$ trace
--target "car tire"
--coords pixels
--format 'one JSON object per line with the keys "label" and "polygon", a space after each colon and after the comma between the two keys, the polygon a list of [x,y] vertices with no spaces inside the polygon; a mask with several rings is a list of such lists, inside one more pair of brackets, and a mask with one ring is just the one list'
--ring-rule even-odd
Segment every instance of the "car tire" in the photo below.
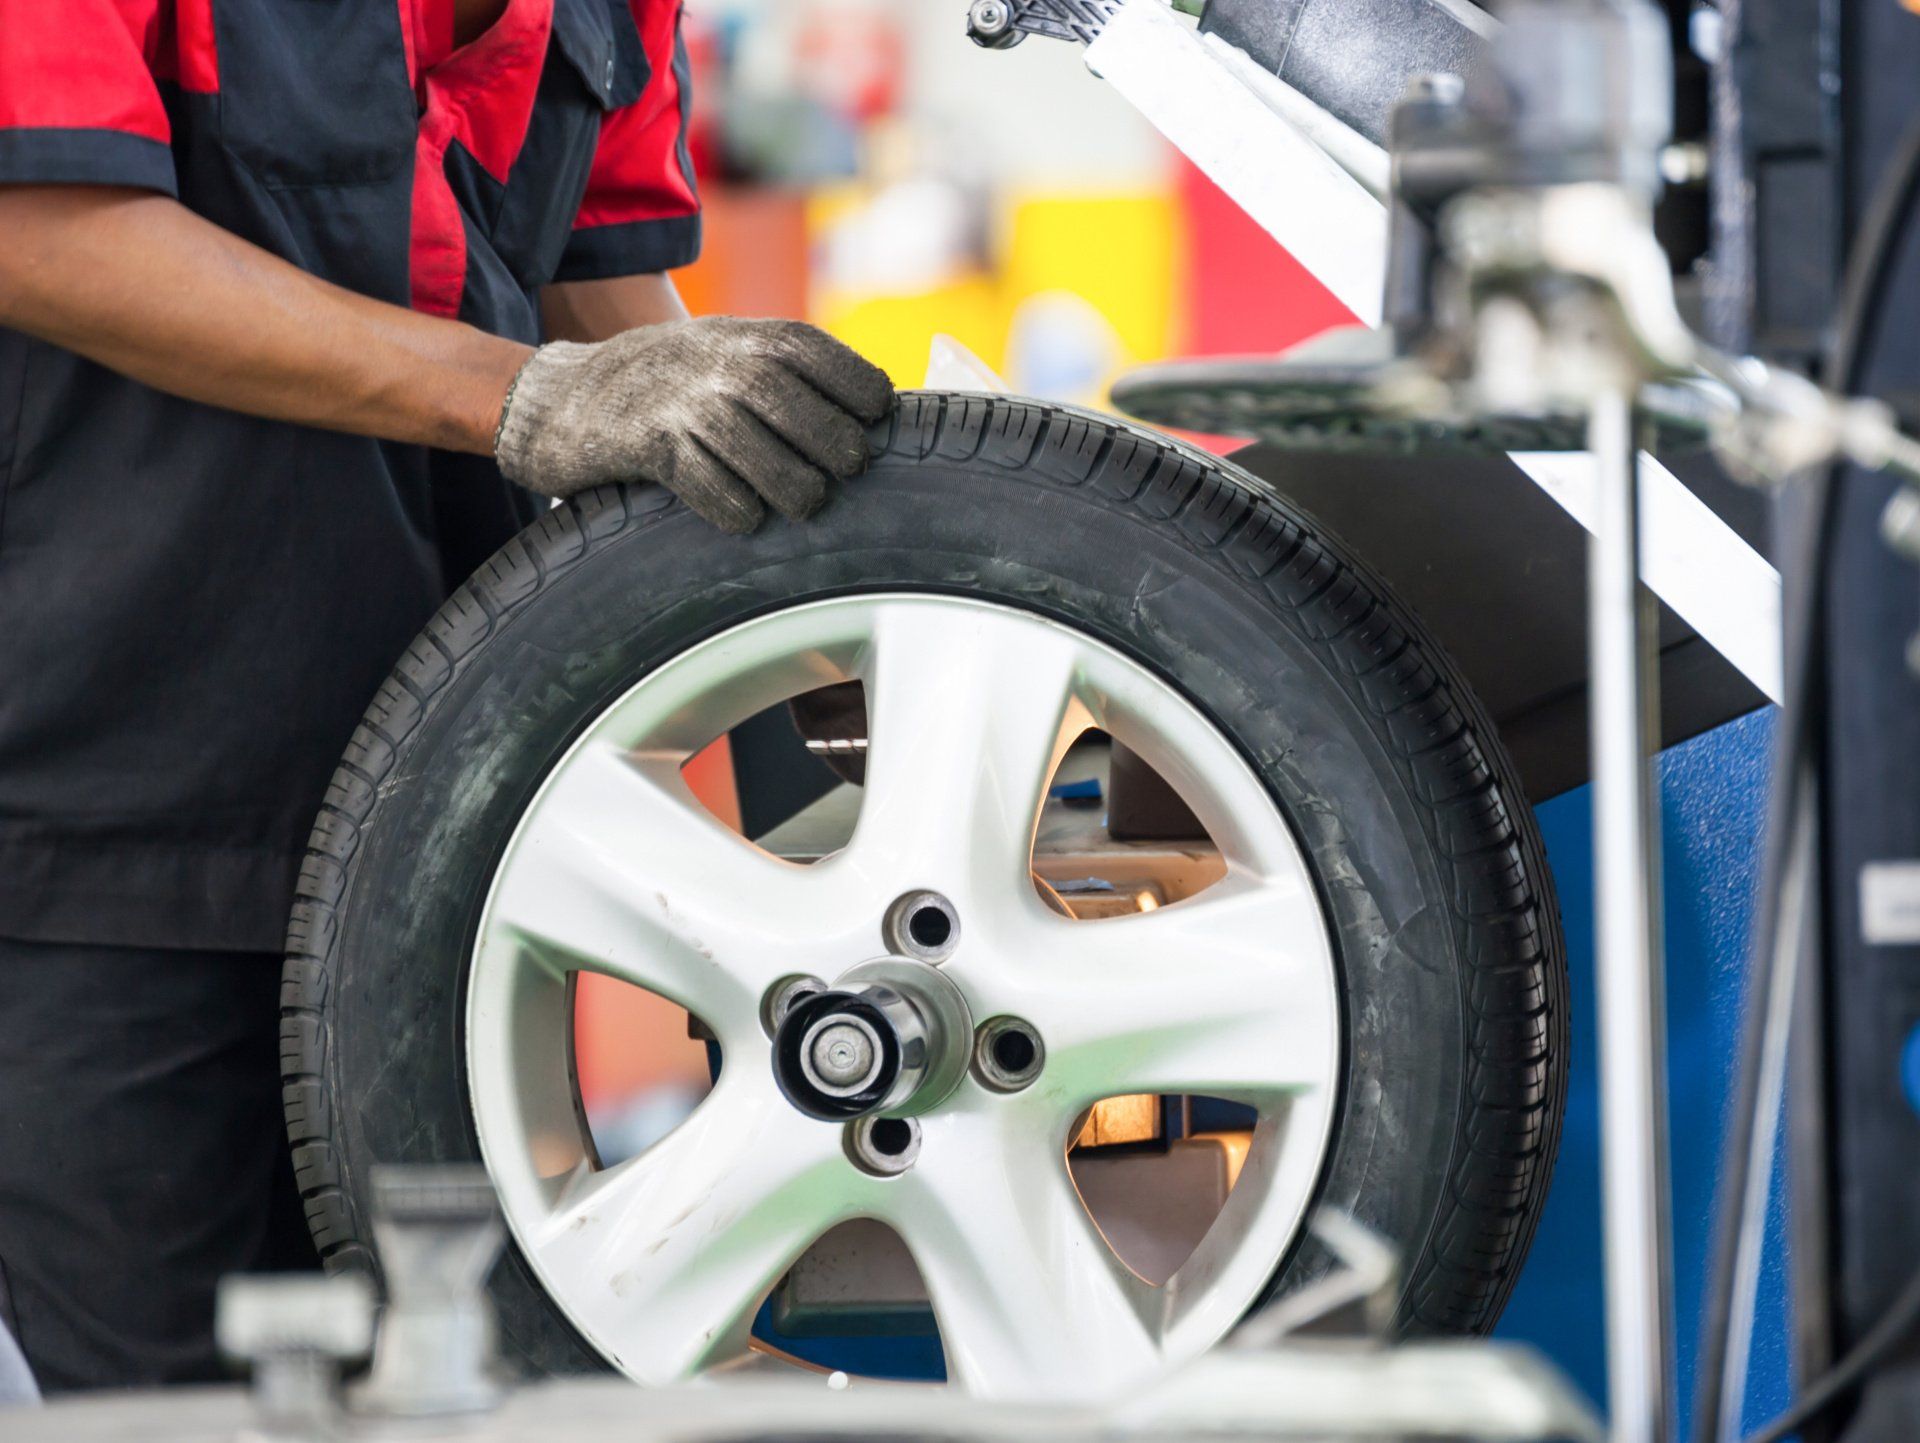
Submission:
{"label": "car tire", "polygon": [[[1566,971],[1553,886],[1532,814],[1492,725],[1447,657],[1376,576],[1313,521],[1232,464],[1152,433],[1072,409],[1001,397],[912,392],[872,434],[874,463],[809,523],[774,522],[750,538],[721,535],[657,488],[600,487],[554,509],[510,543],[455,593],[402,658],[354,734],[313,831],[289,931],[283,1014],[284,1099],[300,1187],[317,1245],[330,1268],[370,1268],[369,1176],[378,1164],[479,1159],[463,1070],[463,979],[492,873],[534,790],[595,716],[648,670],[734,623],[809,600],[874,590],[959,593],[1029,610],[1083,631],[1168,680],[1236,745],[1295,832],[1323,899],[1341,987],[1343,1078],[1317,1201],[1351,1213],[1403,1255],[1399,1325],[1415,1332],[1479,1332],[1496,1320],[1526,1253],[1545,1197],[1560,1129],[1567,1065]],[[535,1372],[603,1367],[515,1253],[492,1282],[507,1350]],[[1332,1260],[1310,1236],[1273,1261],[1272,1295],[1324,1273]]]}

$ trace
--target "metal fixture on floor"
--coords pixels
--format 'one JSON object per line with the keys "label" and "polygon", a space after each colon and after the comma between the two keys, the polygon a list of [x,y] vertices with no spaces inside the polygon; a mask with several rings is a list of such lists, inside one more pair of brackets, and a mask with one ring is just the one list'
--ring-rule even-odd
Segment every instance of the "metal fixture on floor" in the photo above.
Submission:
{"label": "metal fixture on floor", "polygon": [[369,1376],[353,1391],[353,1406],[386,1416],[427,1418],[483,1411],[498,1402],[504,1387],[495,1359],[495,1317],[486,1284],[503,1246],[505,1234],[493,1188],[482,1167],[445,1165],[428,1167],[386,1167],[375,1176],[375,1235],[381,1260],[386,1299]]}
{"label": "metal fixture on floor", "polygon": [[[430,1422],[435,1432],[481,1419],[502,1402],[508,1390],[496,1355],[495,1314],[485,1286],[505,1240],[497,1204],[483,1169],[471,1166],[384,1167],[375,1179],[376,1231],[385,1299],[376,1330],[374,1285],[367,1274],[255,1276],[238,1275],[222,1280],[217,1298],[216,1335],[223,1354],[252,1370],[251,1427],[241,1436],[293,1440],[318,1440],[384,1432],[392,1424],[413,1432]],[[343,1397],[342,1372],[373,1352],[369,1375]],[[164,1436],[164,1425],[149,1414],[138,1431],[142,1437]]]}
{"label": "metal fixture on floor", "polygon": [[[1097,1409],[1055,1402],[1013,1408],[946,1390],[852,1386],[841,1376],[805,1378],[763,1358],[729,1385],[637,1390],[621,1379],[571,1379],[465,1394],[474,1405],[423,1420],[420,1388],[356,1390],[351,1409],[339,1406],[340,1365],[366,1352],[373,1314],[371,1291],[359,1277],[231,1279],[221,1288],[221,1336],[231,1353],[254,1367],[254,1387],[79,1396],[5,1415],[9,1438],[25,1443],[104,1443],[136,1436],[144,1443],[228,1443],[236,1438],[287,1443],[402,1443],[423,1434],[470,1443],[542,1443],[557,1436],[592,1443],[743,1443],[771,1437],[816,1436],[875,1443],[921,1438],[966,1443],[1161,1443],[1178,1438],[1375,1443],[1601,1443],[1602,1427],[1561,1376],[1527,1348],[1488,1342],[1426,1341],[1383,1348],[1377,1335],[1397,1296],[1398,1268],[1391,1250],[1348,1217],[1322,1210],[1313,1230],[1338,1263],[1331,1274],[1235,1337],[1237,1346],[1200,1357],[1168,1377],[1137,1379]],[[413,1260],[383,1248],[381,1262],[388,1279],[434,1257],[429,1273],[458,1295],[477,1282],[476,1190],[486,1185],[469,1170],[393,1168],[382,1189],[406,1216],[405,1234],[385,1231]],[[438,1307],[404,1312],[396,1299],[379,1320],[378,1356],[416,1363],[421,1383],[496,1376],[491,1330],[474,1330],[468,1310]],[[1356,1303],[1363,1310],[1358,1328],[1343,1324]],[[878,1130],[890,1120],[867,1118],[853,1127]]]}

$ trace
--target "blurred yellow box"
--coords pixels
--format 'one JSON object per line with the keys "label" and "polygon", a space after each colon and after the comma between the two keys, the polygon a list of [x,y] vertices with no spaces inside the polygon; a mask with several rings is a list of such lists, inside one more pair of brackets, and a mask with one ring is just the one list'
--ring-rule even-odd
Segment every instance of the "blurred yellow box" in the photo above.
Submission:
{"label": "blurred yellow box", "polygon": [[[997,198],[986,257],[955,247],[947,264],[937,246],[901,267],[849,263],[884,242],[884,226],[900,224],[897,208],[880,219],[894,199],[872,189],[851,186],[815,193],[807,212],[814,259],[809,318],[868,354],[902,386],[922,383],[933,336],[949,334],[1020,388],[1083,402],[1100,402],[1114,372],[1174,353],[1182,334],[1180,267],[1184,246],[1181,207],[1173,192],[1017,193]],[[870,225],[883,235],[863,235],[857,228]]]}
{"label": "blurred yellow box", "polygon": [[1165,358],[1177,342],[1181,215],[1176,196],[1165,191],[1120,194],[1028,195],[1015,198],[1009,206],[1002,289],[1012,308],[1043,292],[1067,292],[1081,297],[1104,317],[1121,341],[1128,364]]}
{"label": "blurred yellow box", "polygon": [[814,292],[810,319],[879,364],[899,387],[916,387],[924,383],[932,337],[939,333],[951,336],[997,369],[1004,363],[1008,311],[996,278],[978,274],[926,291],[904,295],[863,296],[843,290]]}

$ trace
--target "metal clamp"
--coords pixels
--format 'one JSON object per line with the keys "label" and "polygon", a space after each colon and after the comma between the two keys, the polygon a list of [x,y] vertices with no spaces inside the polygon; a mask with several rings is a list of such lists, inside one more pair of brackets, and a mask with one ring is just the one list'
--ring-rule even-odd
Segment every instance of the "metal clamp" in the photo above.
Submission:
{"label": "metal clamp", "polygon": [[[974,0],[968,15],[968,34],[974,43],[988,49],[1008,49],[1022,42],[1029,34],[1089,45],[1102,31],[1110,18],[1123,7],[1124,0]],[[1173,11],[1197,16],[1205,9],[1205,0],[1168,0]]]}
{"label": "metal clamp", "polygon": [[968,11],[968,36],[978,45],[990,49],[1007,49],[1022,42],[1029,34],[1084,44],[1094,40],[1120,6],[1120,0],[975,0]]}

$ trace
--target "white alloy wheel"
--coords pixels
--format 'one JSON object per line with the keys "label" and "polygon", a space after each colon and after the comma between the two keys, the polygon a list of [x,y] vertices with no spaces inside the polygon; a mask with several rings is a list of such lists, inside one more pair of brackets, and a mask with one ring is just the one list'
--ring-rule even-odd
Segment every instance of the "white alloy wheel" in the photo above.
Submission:
{"label": "white alloy wheel", "polygon": [[[1339,1003],[1329,928],[1301,851],[1268,793],[1223,734],[1162,679],[1074,629],[1009,607],[940,594],[882,594],[814,602],[738,624],[660,666],[607,708],[553,769],[523,816],[492,881],[470,968],[464,1045],[477,1136],[514,1237],[544,1289],[585,1339],[639,1382],[693,1379],[743,1355],[759,1303],[812,1242],[841,1222],[872,1217],[899,1233],[926,1281],[952,1381],[978,1394],[1017,1399],[1107,1397],[1213,1345],[1258,1301],[1303,1225],[1328,1147],[1340,1070]],[[972,1019],[1023,1018],[1045,1049],[1037,1080],[1007,1092],[971,1076],[920,1117],[917,1155],[891,1176],[853,1165],[842,1125],[803,1115],[776,1086],[762,1003],[778,982],[799,974],[831,980],[885,953],[882,924],[895,900],[924,888],[952,905],[958,941],[937,965],[964,997]],[[1076,735],[1095,726],[1126,742],[1177,789],[1220,849],[1226,875],[1197,895],[1142,914],[1076,922],[1048,905],[1030,874],[1035,826],[1055,766]],[[1076,1191],[1065,1156],[1074,1124],[1102,1098],[1196,1093],[1252,1105],[1259,1119],[1237,1183],[1196,1251],[1162,1286],[1146,1284],[1110,1249]],[[796,692],[848,679],[864,684],[870,721],[864,797],[850,843],[811,866],[779,859],[726,828],[692,797],[679,770],[693,752],[745,717]],[[725,1060],[713,1091],[672,1134],[637,1156],[601,1170],[579,1115],[569,1052],[569,973],[600,972],[671,999],[711,1027]]]}

